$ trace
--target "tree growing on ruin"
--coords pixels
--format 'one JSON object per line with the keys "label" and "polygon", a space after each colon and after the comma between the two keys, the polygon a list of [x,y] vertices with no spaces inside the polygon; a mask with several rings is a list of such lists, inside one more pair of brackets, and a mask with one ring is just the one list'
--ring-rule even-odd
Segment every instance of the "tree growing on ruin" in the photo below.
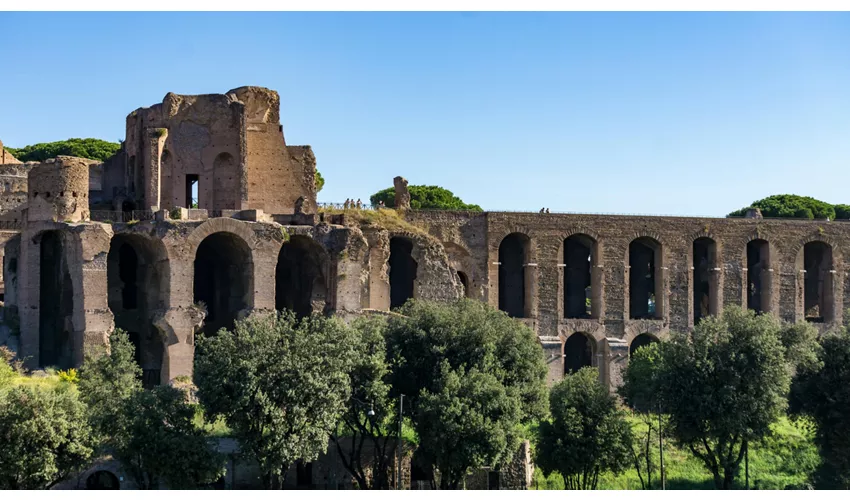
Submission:
{"label": "tree growing on ruin", "polygon": [[58,387],[35,385],[18,385],[0,390],[0,489],[48,489],[83,469],[88,464],[92,454],[94,441],[86,416],[86,409],[72,384],[62,382]]}
{"label": "tree growing on ruin", "polygon": [[730,213],[729,217],[737,217],[744,216],[749,208],[759,208],[764,217],[802,218],[807,219],[824,219],[828,218],[832,220],[836,219],[836,210],[833,205],[810,197],[787,194],[770,196],[754,202],[749,206]]}
{"label": "tree growing on ruin", "polygon": [[[464,299],[450,304],[411,300],[399,309],[400,315],[389,318],[386,330],[388,357],[392,364],[391,382],[393,399],[405,394],[405,414],[412,416],[414,427],[422,443],[418,451],[429,465],[438,467],[441,473],[449,472],[447,487],[471,467],[482,464],[495,465],[508,461],[519,444],[519,435],[504,430],[516,423],[528,424],[546,415],[548,391],[545,382],[547,371],[541,346],[532,330],[485,303]],[[494,428],[493,433],[505,432],[505,436],[485,435],[465,440],[452,440],[452,450],[437,445],[450,430],[470,432],[485,419]],[[502,398],[491,406],[480,399],[484,393]],[[468,409],[457,414],[456,408]]]}
{"label": "tree growing on ruin", "polygon": [[845,328],[834,334],[828,334],[822,339],[818,362],[801,367],[792,384],[790,402],[792,415],[810,417],[816,425],[815,440],[822,461],[813,476],[813,482],[818,488],[829,489],[846,489],[850,488],[850,413],[850,332]]}
{"label": "tree growing on ruin", "polygon": [[630,460],[632,437],[631,428],[624,415],[617,407],[615,399],[599,381],[598,370],[586,366],[577,372],[568,375],[552,387],[549,401],[551,420],[542,421],[538,429],[538,439],[535,462],[546,475],[558,472],[564,477],[565,489],[582,490],[597,489],[599,475],[606,472],[617,474],[625,470]]}
{"label": "tree growing on ruin", "polygon": [[202,430],[196,427],[194,421],[197,405],[189,402],[184,392],[171,386],[160,386],[150,390],[143,389],[141,383],[141,370],[134,359],[134,347],[126,333],[117,329],[110,337],[110,349],[97,352],[86,360],[80,371],[80,390],[89,408],[89,418],[99,440],[100,448],[111,453],[140,489],[155,489],[161,486],[178,489],[195,489],[218,479],[224,472],[224,457],[216,451]]}
{"label": "tree growing on ruin", "polygon": [[687,448],[710,472],[718,489],[731,489],[738,474],[749,444],[763,440],[786,409],[791,377],[801,360],[811,358],[805,352],[811,348],[811,327],[793,330],[785,329],[771,315],[759,315],[731,305],[719,316],[702,319],[691,334],[673,334],[670,342],[661,343],[658,348],[662,359],[643,380],[635,376],[634,383],[657,387],[663,411],[669,415],[669,431],[682,447]]}
{"label": "tree growing on ruin", "polygon": [[[338,426],[330,437],[343,465],[356,481],[360,489],[390,489],[397,441],[396,431],[397,411],[393,400],[389,398],[390,365],[387,360],[384,335],[385,319],[380,316],[360,317],[351,324],[357,337],[350,375],[350,394]],[[364,446],[367,442],[371,451],[364,454]],[[350,446],[345,446],[345,440],[350,440]]]}
{"label": "tree growing on ruin", "polygon": [[79,138],[72,138],[66,140],[47,143],[40,143],[17,148],[5,148],[10,152],[21,162],[36,161],[41,162],[60,155],[72,156],[101,161],[105,161],[119,151],[121,147],[119,143],[90,138],[83,139]]}
{"label": "tree growing on ruin", "polygon": [[297,460],[312,461],[327,449],[329,438],[350,400],[351,385],[349,375],[357,347],[357,338],[353,331],[339,319],[315,315],[299,320],[289,311],[273,314],[255,314],[237,322],[233,331],[222,329],[212,337],[198,337],[195,361],[195,376],[199,398],[209,419],[223,418],[241,445],[243,453],[257,461],[263,474],[264,486],[269,489],[282,488],[288,470]]}
{"label": "tree growing on ruin", "polygon": [[[473,204],[468,204],[464,202],[450,191],[439,186],[416,185],[407,186],[410,194],[411,209],[454,210],[465,210],[479,212],[483,210],[480,206]],[[382,200],[385,207],[392,208],[395,206],[395,189],[391,187],[377,192],[370,197],[370,201],[373,206],[378,206]]]}

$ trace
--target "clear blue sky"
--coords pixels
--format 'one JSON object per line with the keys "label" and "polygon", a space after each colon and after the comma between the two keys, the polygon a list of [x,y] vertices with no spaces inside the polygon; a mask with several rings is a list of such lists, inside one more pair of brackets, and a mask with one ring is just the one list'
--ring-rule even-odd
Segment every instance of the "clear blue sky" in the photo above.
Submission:
{"label": "clear blue sky", "polygon": [[267,86],[281,93],[281,118],[288,144],[312,144],[327,184],[318,199],[325,202],[367,197],[401,174],[413,184],[438,184],[487,209],[645,213],[721,216],[764,196],[787,192],[813,196],[836,204],[850,201],[850,14],[460,13],[263,13],[252,14],[174,13],[67,13],[33,14],[0,13],[0,58],[4,66],[0,87],[0,138],[10,147],[74,137],[123,138],[125,116],[135,108],[155,104],[167,93],[220,93],[242,85]]}

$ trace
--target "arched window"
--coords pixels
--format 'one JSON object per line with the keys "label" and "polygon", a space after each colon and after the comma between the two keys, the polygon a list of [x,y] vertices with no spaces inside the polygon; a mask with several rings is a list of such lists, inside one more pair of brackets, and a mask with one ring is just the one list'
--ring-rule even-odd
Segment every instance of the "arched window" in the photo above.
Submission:
{"label": "arched window", "polygon": [[253,305],[253,265],[251,251],[247,243],[238,236],[227,232],[217,232],[206,237],[197,248],[194,265],[194,303],[204,302],[207,312],[203,329],[205,334],[212,334],[221,328],[233,329],[238,312]]}
{"label": "arched window", "polygon": [[771,294],[771,280],[772,282],[770,251],[769,243],[761,239],[756,239],[749,242],[746,250],[747,272],[747,281],[746,298],[747,308],[759,313],[770,312],[772,299]]}
{"label": "arched window", "polygon": [[390,308],[393,309],[403,306],[406,302],[414,296],[414,283],[416,279],[418,266],[416,260],[412,257],[413,244],[409,239],[401,237],[392,237],[390,241],[389,272],[390,292]]}
{"label": "arched window", "polygon": [[591,237],[581,234],[575,234],[564,240],[563,245],[563,278],[564,284],[563,305],[565,318],[590,318],[595,317],[593,300],[595,294],[593,289],[592,270],[597,258],[596,241]]}
{"label": "arched window", "polygon": [[530,239],[525,235],[518,233],[512,233],[504,238],[501,243],[499,249],[499,309],[511,316],[521,318],[530,316],[530,301],[528,295],[530,291],[527,273],[527,267],[530,250]]}
{"label": "arched window", "polygon": [[814,241],[805,244],[803,248],[804,288],[804,310],[806,322],[829,322],[834,320],[834,301],[832,267],[833,269],[832,249],[828,244],[818,241]]}
{"label": "arched window", "polygon": [[649,237],[641,237],[630,242],[628,255],[629,275],[629,301],[630,319],[663,319],[663,286],[661,269],[662,265],[662,249],[659,242]]}
{"label": "arched window", "polygon": [[635,337],[632,341],[629,347],[629,356],[633,355],[637,350],[641,348],[651,344],[657,342],[657,339],[651,335],[647,334],[640,334]]}
{"label": "arched window", "polygon": [[575,372],[585,367],[593,366],[593,357],[595,353],[595,343],[592,338],[588,334],[581,332],[576,332],[569,336],[564,344],[564,373],[567,374]]}
{"label": "arched window", "polygon": [[67,331],[66,327],[69,323],[66,319],[72,317],[74,304],[74,294],[65,254],[62,236],[58,231],[47,231],[41,235],[39,242],[40,249],[39,268],[39,355],[39,367],[70,368],[73,361],[73,351],[72,332]]}
{"label": "arched window", "polygon": [[310,238],[305,236],[293,236],[289,241],[283,244],[280,251],[276,268],[275,280],[276,284],[275,305],[277,310],[292,310],[300,319],[315,312],[324,313],[328,304],[327,287],[327,274],[329,262],[325,250],[320,245]]}
{"label": "arched window", "polygon": [[693,320],[695,326],[704,317],[717,314],[717,287],[716,280],[717,274],[715,270],[716,266],[716,243],[711,239],[704,236],[693,241],[692,254],[693,280]]}

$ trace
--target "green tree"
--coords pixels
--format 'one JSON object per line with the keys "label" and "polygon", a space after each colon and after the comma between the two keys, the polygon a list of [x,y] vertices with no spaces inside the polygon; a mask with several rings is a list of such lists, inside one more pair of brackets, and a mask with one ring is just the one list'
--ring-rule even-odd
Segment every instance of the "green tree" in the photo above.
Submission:
{"label": "green tree", "polygon": [[[343,465],[357,482],[360,489],[390,489],[394,458],[396,442],[395,435],[396,410],[393,402],[389,397],[389,383],[390,371],[386,356],[386,349],[384,336],[385,318],[378,316],[360,317],[351,324],[357,335],[357,344],[354,353],[350,375],[350,395],[338,427],[330,436]],[[365,442],[371,443],[371,455],[364,456],[363,451]],[[350,447],[343,444],[346,438],[351,438]]]}
{"label": "green tree", "polygon": [[810,416],[816,425],[815,440],[822,461],[812,479],[817,487],[827,489],[850,489],[850,416],[850,332],[845,328],[837,333],[825,335],[821,342],[819,362],[802,367],[793,381],[790,402],[791,414]]}
{"label": "green tree", "polygon": [[850,205],[844,204],[834,204],[835,215],[835,219],[841,219],[843,220],[850,219]]}
{"label": "green tree", "polygon": [[743,216],[750,207],[759,208],[764,217],[802,218],[807,219],[824,219],[828,218],[832,220],[836,219],[836,210],[831,204],[809,197],[787,194],[775,195],[753,202],[749,207],[740,209],[729,214],[730,217]]}
{"label": "green tree", "polygon": [[440,489],[457,489],[472,468],[486,465],[493,466],[509,460],[519,443],[520,399],[514,395],[510,395],[507,389],[494,375],[481,372],[474,368],[467,372],[462,368],[453,371],[445,359],[441,365],[438,391],[433,393],[425,389],[421,394],[420,406],[415,425],[423,454],[440,470]]}
{"label": "green tree", "polygon": [[0,390],[0,489],[48,489],[83,469],[88,464],[92,454],[93,438],[86,417],[85,405],[80,401],[76,389],[70,384],[62,384],[57,388],[21,385]]}
{"label": "green tree", "polygon": [[[410,195],[410,203],[412,209],[454,210],[465,210],[478,212],[483,211],[481,207],[477,205],[465,203],[450,191],[438,186],[412,185],[408,187]],[[373,206],[378,206],[382,200],[385,206],[393,209],[395,201],[395,192],[394,188],[390,187],[374,194],[370,197],[370,201]]]}
{"label": "green tree", "polygon": [[20,161],[24,162],[31,161],[43,161],[60,155],[64,155],[103,161],[108,159],[120,150],[121,144],[92,138],[73,138],[65,140],[47,143],[40,143],[18,148],[5,148]]}
{"label": "green tree", "polygon": [[317,170],[315,173],[315,181],[316,193],[320,192],[325,184],[325,180],[319,171]]}
{"label": "green tree", "polygon": [[327,449],[329,438],[349,402],[351,387],[349,375],[357,347],[356,334],[339,319],[314,315],[299,321],[290,311],[276,314],[256,314],[237,322],[233,332],[223,329],[214,336],[198,338],[195,362],[195,378],[201,403],[210,419],[224,418],[245,453],[259,463],[266,488],[281,488],[288,470],[296,460],[312,461]]}
{"label": "green tree", "polygon": [[659,344],[663,358],[658,375],[660,396],[664,411],[669,414],[670,431],[677,441],[699,459],[711,474],[718,489],[732,488],[749,443],[761,441],[770,434],[770,426],[778,421],[786,407],[791,375],[796,365],[785,356],[780,323],[770,315],[759,315],[731,305],[718,317],[705,318],[695,328],[692,334],[673,334],[670,342]]}
{"label": "green tree", "polygon": [[631,457],[632,439],[631,428],[623,413],[617,409],[616,400],[598,380],[598,371],[594,368],[587,367],[567,376],[551,388],[550,403],[551,421],[544,421],[539,424],[535,463],[547,474],[558,472],[564,477],[565,489],[584,490],[597,488],[599,475],[606,472],[617,474],[623,472]]}
{"label": "green tree", "polygon": [[652,476],[659,468],[656,458],[658,452],[656,435],[663,430],[663,416],[659,413],[662,403],[659,396],[661,395],[659,377],[663,371],[660,364],[663,360],[662,352],[663,346],[656,342],[640,348],[630,356],[629,362],[623,374],[623,383],[618,390],[625,403],[634,411],[646,427],[644,432],[633,439],[632,454],[634,465],[643,489],[652,489]]}
{"label": "green tree", "polygon": [[190,404],[182,391],[170,386],[157,387],[150,391],[144,390],[140,384],[141,369],[134,360],[134,348],[126,333],[117,329],[111,336],[108,351],[104,349],[87,358],[80,370],[79,387],[88,406],[91,425],[96,430],[102,449],[111,453],[134,480],[140,489],[154,489],[161,486],[177,489],[187,488],[194,489],[218,479],[224,472],[224,457],[216,452],[202,431],[193,424],[197,405]]}
{"label": "green tree", "polygon": [[[546,414],[548,393],[545,382],[547,371],[541,346],[532,330],[492,307],[479,301],[465,299],[448,304],[411,300],[399,310],[400,315],[388,319],[386,333],[388,357],[392,364],[391,384],[393,397],[404,394],[414,426],[422,442],[419,451],[425,465],[436,466],[443,477],[444,487],[455,487],[463,471],[478,464],[509,460],[517,445],[516,437],[505,430],[512,425],[532,423]],[[485,420],[492,421],[493,429],[474,436],[471,430]],[[453,439],[442,444],[437,441],[448,439],[452,430],[459,434],[465,433],[470,439]],[[485,393],[499,398],[490,405],[480,399]],[[456,413],[456,408],[466,408],[464,412]]]}

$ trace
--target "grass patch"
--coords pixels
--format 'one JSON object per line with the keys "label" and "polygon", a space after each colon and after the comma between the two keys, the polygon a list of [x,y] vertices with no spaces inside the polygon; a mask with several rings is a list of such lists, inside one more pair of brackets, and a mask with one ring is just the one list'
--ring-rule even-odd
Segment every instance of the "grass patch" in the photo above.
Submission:
{"label": "grass patch", "polygon": [[206,419],[202,408],[198,405],[194,418],[194,423],[197,428],[203,430],[209,437],[220,438],[230,437],[232,432],[223,419],[219,419],[209,422]]}
{"label": "grass patch", "polygon": [[435,240],[428,232],[404,219],[395,209],[383,208],[379,210],[352,209],[320,208],[319,211],[328,214],[345,214],[347,218],[353,219],[358,226],[378,226],[386,229],[390,231],[413,233],[432,240]]}
{"label": "grass patch", "polygon": [[[800,487],[808,483],[808,476],[819,463],[817,449],[813,442],[813,432],[806,421],[794,422],[785,417],[772,427],[775,434],[761,443],[751,446],[749,456],[750,489],[777,490]],[[710,474],[698,459],[694,458],[689,451],[678,448],[672,440],[665,439],[664,450],[667,489],[676,490],[714,489],[714,483]],[[599,480],[599,490],[641,489],[641,483],[633,466],[621,475],[603,474]],[[554,473],[546,478],[539,468],[535,468],[531,489],[564,489],[564,481],[560,474]],[[735,482],[735,489],[745,489],[744,463]],[[646,425],[637,417],[628,417],[638,433]],[[653,490],[660,486],[653,483]]]}

